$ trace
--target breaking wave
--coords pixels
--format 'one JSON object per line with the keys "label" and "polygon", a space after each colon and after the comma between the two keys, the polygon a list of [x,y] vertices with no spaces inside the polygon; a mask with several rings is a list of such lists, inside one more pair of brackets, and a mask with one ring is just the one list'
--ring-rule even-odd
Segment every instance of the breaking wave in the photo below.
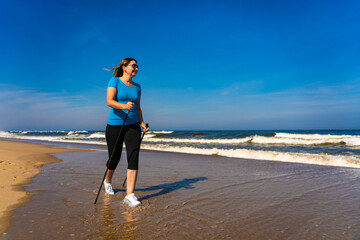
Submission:
{"label": "breaking wave", "polygon": [[193,138],[157,138],[153,135],[146,135],[145,140],[149,142],[159,143],[162,142],[185,143],[215,144],[241,144],[246,143],[261,144],[265,145],[269,144],[286,145],[316,145],[333,144],[337,144],[351,146],[360,146],[360,136],[334,135],[323,135],[315,134],[311,135],[299,134],[292,134],[276,133],[274,137],[268,137],[256,135],[248,137],[243,138],[223,139],[215,139]]}
{"label": "breaking wave", "polygon": [[204,149],[192,147],[173,147],[169,146],[149,145],[145,145],[141,148],[152,150],[157,150],[170,152],[187,153],[191,154],[214,155],[236,158],[263,160],[277,161],[299,163],[332,166],[345,167],[360,168],[360,158],[355,156],[332,155],[326,154],[304,153],[294,153],[288,152],[268,151],[259,150],[239,149],[220,149],[216,148],[208,149]]}
{"label": "breaking wave", "polygon": [[[142,149],[165,151],[194,154],[215,155],[228,157],[302,163],[309,164],[317,164],[322,165],[360,168],[360,131],[356,130],[340,131],[311,131],[273,132],[267,131],[196,131],[150,131],[146,134],[142,145]],[[54,142],[62,142],[105,145],[105,133],[102,131],[88,131],[84,130],[80,131],[73,130],[71,131],[0,131],[0,138],[30,140],[36,140]]]}

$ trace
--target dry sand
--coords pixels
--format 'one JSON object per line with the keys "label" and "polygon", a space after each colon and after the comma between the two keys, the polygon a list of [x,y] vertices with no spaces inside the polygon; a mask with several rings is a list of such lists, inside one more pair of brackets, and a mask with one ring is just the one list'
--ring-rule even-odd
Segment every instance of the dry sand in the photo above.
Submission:
{"label": "dry sand", "polygon": [[20,207],[25,203],[31,201],[31,196],[24,189],[23,185],[31,183],[31,179],[39,173],[41,172],[41,165],[52,163],[59,162],[60,160],[48,154],[50,153],[84,151],[82,150],[52,148],[52,146],[29,143],[0,140],[0,234],[7,230],[11,223],[11,219],[15,209]]}

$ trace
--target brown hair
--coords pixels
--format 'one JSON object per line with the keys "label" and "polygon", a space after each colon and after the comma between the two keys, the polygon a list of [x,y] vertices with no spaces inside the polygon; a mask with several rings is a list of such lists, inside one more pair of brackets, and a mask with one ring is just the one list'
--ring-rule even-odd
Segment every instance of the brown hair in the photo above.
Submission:
{"label": "brown hair", "polygon": [[132,61],[138,62],[133,58],[127,57],[123,59],[120,63],[120,64],[115,67],[107,69],[104,69],[110,71],[114,71],[113,77],[122,77],[123,75],[123,68],[121,67],[126,66]]}

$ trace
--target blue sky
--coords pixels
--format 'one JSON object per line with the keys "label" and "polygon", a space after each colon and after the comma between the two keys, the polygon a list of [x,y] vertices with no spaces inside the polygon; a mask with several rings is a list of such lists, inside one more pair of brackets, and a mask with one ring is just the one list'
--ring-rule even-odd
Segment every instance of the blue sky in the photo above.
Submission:
{"label": "blue sky", "polygon": [[137,58],[140,68],[138,74],[134,80],[142,85],[142,107],[145,120],[154,129],[192,130],[279,129],[360,129],[360,28],[359,1],[172,1],[88,1],[2,0],[0,4],[1,37],[0,42],[0,130],[41,130],[104,129],[109,111],[105,100],[107,82],[113,74],[102,69],[115,66],[126,56]]}

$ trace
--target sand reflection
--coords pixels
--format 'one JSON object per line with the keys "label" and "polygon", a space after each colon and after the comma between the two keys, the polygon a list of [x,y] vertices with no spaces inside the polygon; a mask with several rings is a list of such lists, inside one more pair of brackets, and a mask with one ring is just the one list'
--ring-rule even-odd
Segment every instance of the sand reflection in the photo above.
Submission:
{"label": "sand reflection", "polygon": [[[102,239],[138,239],[137,234],[137,227],[138,229],[135,213],[133,208],[129,207],[121,201],[119,205],[119,199],[115,199],[111,196],[104,196],[104,201],[102,214],[101,219],[101,226],[104,238]],[[122,212],[122,214],[119,213]]]}

